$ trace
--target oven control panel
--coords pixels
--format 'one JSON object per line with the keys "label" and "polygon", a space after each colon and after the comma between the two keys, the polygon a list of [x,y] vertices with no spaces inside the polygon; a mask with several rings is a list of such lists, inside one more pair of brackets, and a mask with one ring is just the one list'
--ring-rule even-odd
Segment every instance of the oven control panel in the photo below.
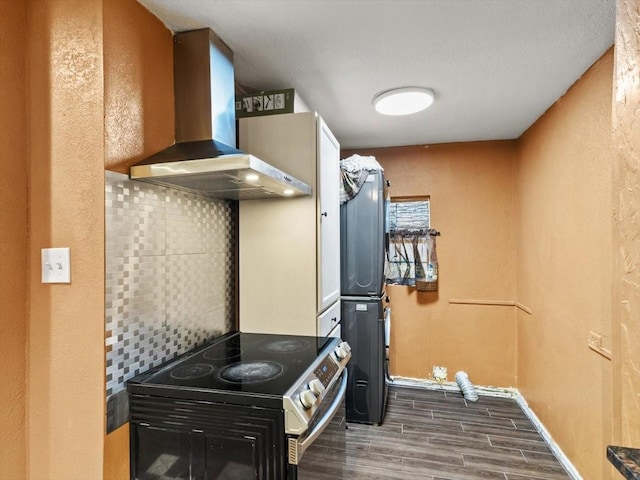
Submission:
{"label": "oven control panel", "polygon": [[322,356],[318,357],[317,361],[304,373],[296,383],[283,397],[283,405],[285,416],[285,433],[293,435],[300,435],[307,430],[315,415],[323,409],[323,402],[330,403],[332,399],[330,393],[334,386],[340,379],[343,371],[351,358],[351,348],[347,342],[343,342],[336,338]]}
{"label": "oven control panel", "polygon": [[339,370],[339,365],[328,356],[323,359],[320,365],[314,372],[316,378],[311,381],[310,385],[315,382],[320,382],[325,389],[329,385],[332,379],[338,374]]}

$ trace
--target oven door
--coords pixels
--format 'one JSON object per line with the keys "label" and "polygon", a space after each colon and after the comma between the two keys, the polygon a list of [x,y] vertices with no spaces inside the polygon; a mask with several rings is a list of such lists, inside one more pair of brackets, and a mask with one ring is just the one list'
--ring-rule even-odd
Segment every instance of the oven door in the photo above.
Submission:
{"label": "oven door", "polygon": [[[334,390],[330,396],[324,397],[328,400],[332,397],[327,408],[322,411],[310,429],[303,436],[289,436],[287,445],[288,451],[289,476],[287,480],[295,480],[297,477],[297,467],[304,454],[332,422],[339,411],[344,409],[344,401],[346,392],[348,376],[347,368],[342,373],[340,381],[335,383]],[[343,420],[339,417],[338,421]]]}

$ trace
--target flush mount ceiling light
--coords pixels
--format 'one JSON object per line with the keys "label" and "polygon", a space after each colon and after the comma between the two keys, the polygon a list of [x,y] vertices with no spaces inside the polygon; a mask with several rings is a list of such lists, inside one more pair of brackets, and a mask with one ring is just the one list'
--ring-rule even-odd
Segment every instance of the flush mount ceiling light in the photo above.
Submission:
{"label": "flush mount ceiling light", "polygon": [[404,87],[388,90],[380,93],[375,96],[373,100],[373,104],[376,110],[382,114],[395,116],[412,114],[423,110],[429,107],[433,102],[435,98],[435,93],[432,89],[420,87]]}

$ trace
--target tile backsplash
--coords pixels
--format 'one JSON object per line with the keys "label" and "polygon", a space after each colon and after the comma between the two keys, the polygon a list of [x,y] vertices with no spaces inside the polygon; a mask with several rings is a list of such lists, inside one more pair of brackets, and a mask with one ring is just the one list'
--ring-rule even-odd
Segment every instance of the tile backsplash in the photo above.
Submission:
{"label": "tile backsplash", "polygon": [[106,360],[107,432],[127,421],[125,381],[234,328],[235,307],[234,288],[234,216],[231,202],[131,180],[125,175],[107,171],[105,178],[106,232]]}

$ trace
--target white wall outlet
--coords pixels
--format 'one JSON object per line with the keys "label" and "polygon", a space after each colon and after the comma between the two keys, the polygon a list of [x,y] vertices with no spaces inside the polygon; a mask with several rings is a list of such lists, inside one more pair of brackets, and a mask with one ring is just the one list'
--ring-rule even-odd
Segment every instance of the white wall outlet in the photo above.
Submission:
{"label": "white wall outlet", "polygon": [[70,283],[70,248],[46,248],[41,250],[42,283]]}
{"label": "white wall outlet", "polygon": [[446,367],[438,366],[433,366],[433,379],[439,382],[443,382],[447,381],[447,369]]}

